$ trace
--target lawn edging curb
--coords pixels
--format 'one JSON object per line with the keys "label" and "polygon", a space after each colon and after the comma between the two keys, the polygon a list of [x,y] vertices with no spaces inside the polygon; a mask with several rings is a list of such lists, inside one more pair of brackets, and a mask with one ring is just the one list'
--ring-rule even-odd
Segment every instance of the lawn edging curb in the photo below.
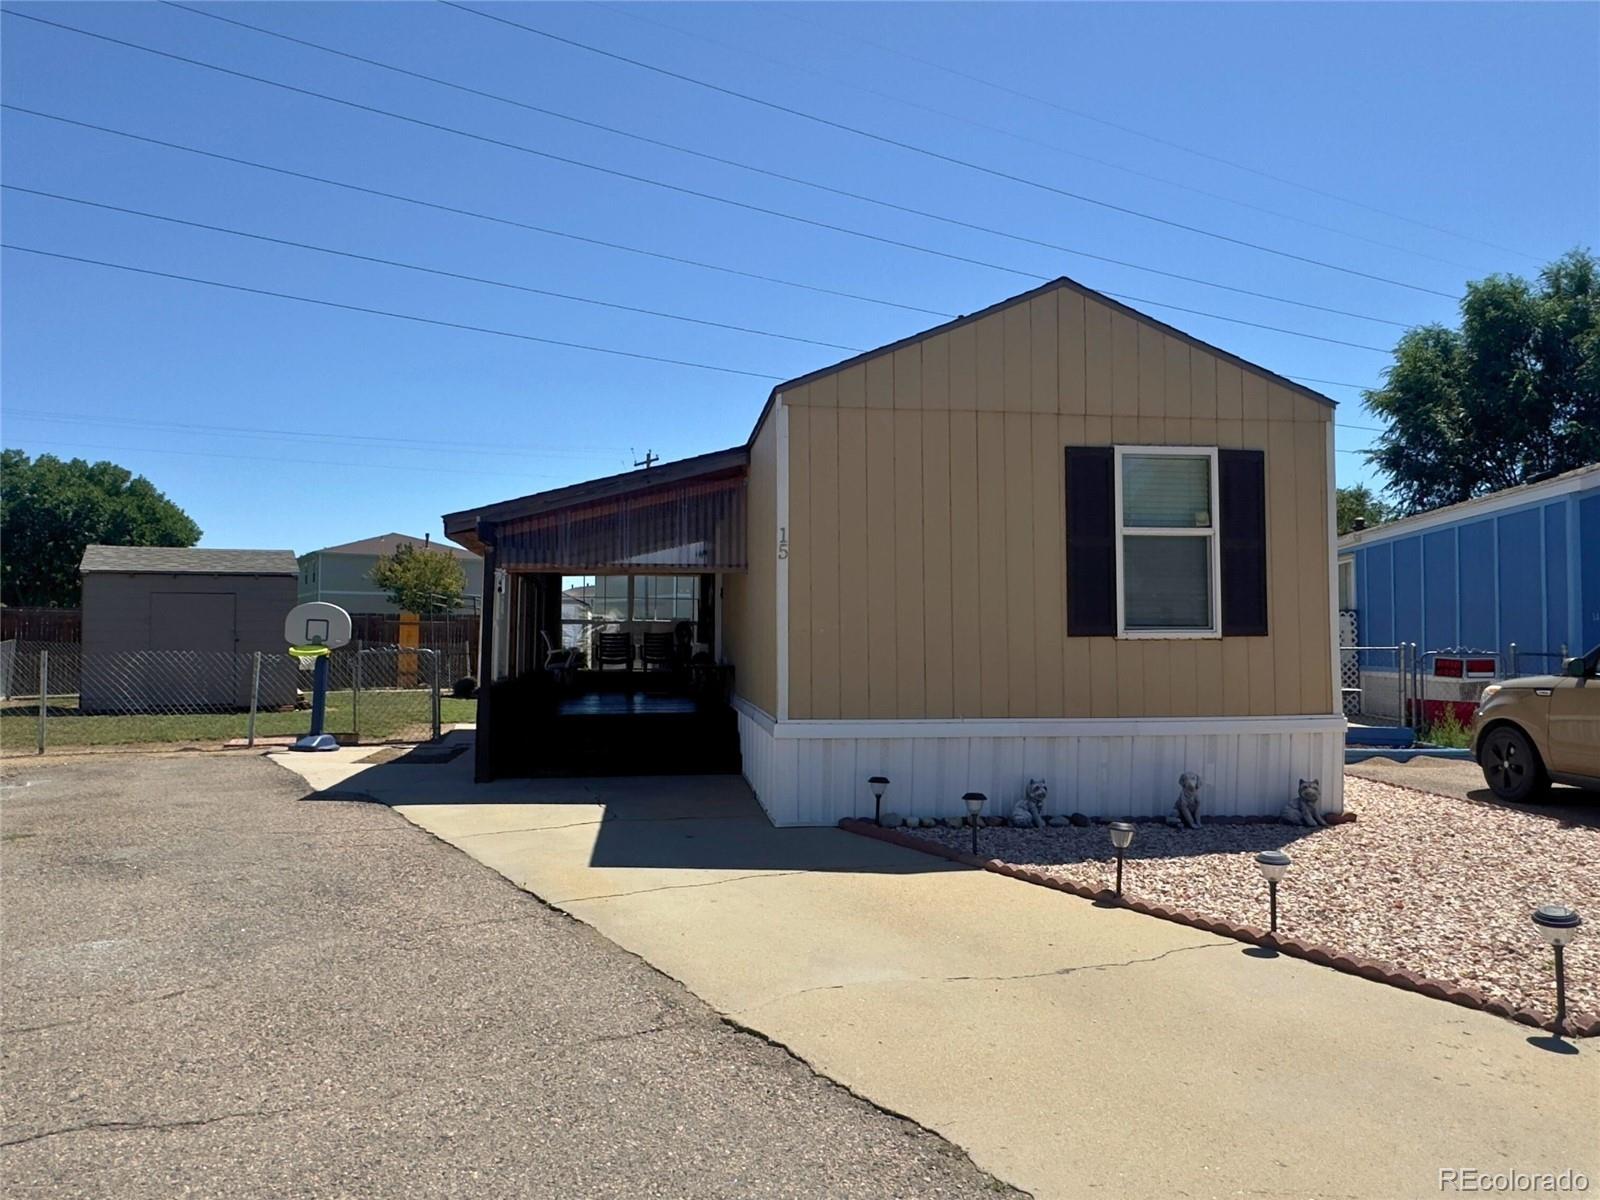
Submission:
{"label": "lawn edging curb", "polygon": [[[1473,988],[1431,979],[1388,963],[1351,954],[1314,943],[1174,907],[1126,897],[1119,899],[1110,888],[1096,889],[1017,865],[956,850],[900,830],[880,827],[871,820],[848,817],[838,823],[844,831],[1078,897],[1209,932],[1377,982],[1494,1015],[1551,1033],[1557,1033],[1554,1015],[1545,1011],[1514,1008]],[[1600,1014],[1568,1014],[1566,1037],[1600,1037]]]}

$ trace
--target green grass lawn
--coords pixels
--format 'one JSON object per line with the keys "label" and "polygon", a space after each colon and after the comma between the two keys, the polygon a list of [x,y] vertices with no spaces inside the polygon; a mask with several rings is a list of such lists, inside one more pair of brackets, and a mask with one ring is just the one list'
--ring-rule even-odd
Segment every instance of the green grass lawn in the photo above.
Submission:
{"label": "green grass lawn", "polygon": [[[248,713],[240,712],[185,714],[148,713],[104,715],[80,714],[76,709],[76,698],[56,698],[47,715],[47,748],[159,744],[217,745],[247,735]],[[431,734],[429,694],[421,691],[363,690],[359,697],[360,741],[369,742],[426,740]],[[37,743],[37,702],[13,701],[0,708],[0,749],[9,754],[35,751]],[[305,734],[309,729],[310,709],[257,713],[256,729],[257,738]],[[354,735],[356,714],[351,690],[329,692],[324,730],[344,738]],[[476,720],[476,700],[441,699],[441,723],[470,723]]]}

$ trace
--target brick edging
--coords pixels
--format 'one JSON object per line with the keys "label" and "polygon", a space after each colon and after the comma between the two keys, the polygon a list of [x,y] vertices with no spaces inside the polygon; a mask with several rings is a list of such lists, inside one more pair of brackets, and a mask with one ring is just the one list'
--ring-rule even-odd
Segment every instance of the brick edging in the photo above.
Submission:
{"label": "brick edging", "polygon": [[[1102,903],[1114,903],[1124,909],[1262,947],[1366,979],[1491,1014],[1552,1033],[1556,1032],[1553,1014],[1538,1010],[1516,1009],[1473,988],[1437,981],[1382,961],[1354,955],[1295,938],[1169,906],[1126,897],[1118,900],[1111,888],[1096,889],[993,858],[983,858],[895,829],[881,828],[867,819],[843,818],[838,827],[849,832],[1025,882]],[[1567,1037],[1600,1037],[1600,1014],[1568,1014]]]}

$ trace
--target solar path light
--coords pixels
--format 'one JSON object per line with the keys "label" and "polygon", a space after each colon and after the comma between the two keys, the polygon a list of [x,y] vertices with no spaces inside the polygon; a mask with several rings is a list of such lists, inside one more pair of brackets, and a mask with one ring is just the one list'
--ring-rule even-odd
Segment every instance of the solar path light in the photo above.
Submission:
{"label": "solar path light", "polygon": [[1282,850],[1268,850],[1257,854],[1255,861],[1257,866],[1269,887],[1270,923],[1270,932],[1276,933],[1278,922],[1278,907],[1277,898],[1278,886],[1291,863],[1290,857]]}
{"label": "solar path light", "polygon": [[1554,949],[1556,984],[1556,1008],[1555,1031],[1559,1037],[1564,1031],[1565,1014],[1564,947],[1572,941],[1583,922],[1580,916],[1569,907],[1557,904],[1540,906],[1532,915],[1533,922],[1541,934]]}
{"label": "solar path light", "polygon": [[981,812],[986,803],[986,794],[979,792],[969,792],[963,795],[963,800],[966,806],[972,828],[972,853],[977,856],[978,850],[978,829]]}
{"label": "solar path light", "polygon": [[1115,895],[1120,899],[1122,895],[1122,887],[1123,867],[1125,850],[1132,842],[1135,831],[1134,825],[1126,821],[1114,821],[1109,824],[1109,835],[1117,856]]}
{"label": "solar path light", "polygon": [[867,781],[875,799],[875,823],[882,826],[882,811],[881,806],[883,797],[890,781],[887,777],[879,775],[871,776]]}

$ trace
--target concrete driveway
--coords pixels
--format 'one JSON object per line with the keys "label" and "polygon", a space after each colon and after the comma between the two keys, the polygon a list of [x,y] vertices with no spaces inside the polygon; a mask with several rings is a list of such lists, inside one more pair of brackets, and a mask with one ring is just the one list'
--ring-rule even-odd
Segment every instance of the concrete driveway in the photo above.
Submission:
{"label": "concrete driveway", "polygon": [[572,918],[551,909],[384,809],[367,803],[305,802],[302,781],[254,755],[100,755],[52,763],[8,762],[0,779],[4,916],[0,1195],[20,1197],[551,1197],[727,1197],[975,1198],[1011,1194],[940,1139],[850,1096],[780,1048],[733,1028],[681,987]]}
{"label": "concrete driveway", "polygon": [[1197,1196],[1398,1197],[1438,1195],[1441,1168],[1579,1170],[1600,1179],[1594,1115],[1600,1102],[1600,1048],[1569,1054],[1542,1049],[1521,1026],[1290,959],[1264,959],[1239,944],[827,829],[772,829],[738,779],[507,781],[474,788],[465,759],[441,768],[359,767],[340,754],[278,757],[317,786],[366,793],[655,965],[732,1019],[788,1047],[830,1078],[948,1138],[1001,1179],[1040,1196]]}

